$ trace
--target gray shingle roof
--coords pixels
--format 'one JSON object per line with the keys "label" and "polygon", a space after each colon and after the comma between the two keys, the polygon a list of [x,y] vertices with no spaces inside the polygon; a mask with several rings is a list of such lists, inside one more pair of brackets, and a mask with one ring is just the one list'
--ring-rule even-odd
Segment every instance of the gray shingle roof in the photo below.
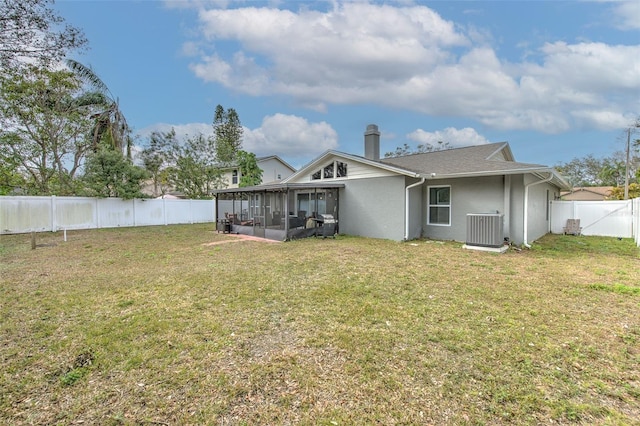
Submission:
{"label": "gray shingle roof", "polygon": [[425,175],[461,175],[502,173],[541,170],[550,168],[544,165],[514,162],[507,142],[501,142],[482,145],[416,154],[399,157],[381,159],[379,162],[401,168]]}

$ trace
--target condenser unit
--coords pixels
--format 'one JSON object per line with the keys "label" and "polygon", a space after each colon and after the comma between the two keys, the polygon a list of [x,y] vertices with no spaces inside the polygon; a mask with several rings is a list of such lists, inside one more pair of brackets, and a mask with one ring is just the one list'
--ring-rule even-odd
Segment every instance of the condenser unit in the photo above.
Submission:
{"label": "condenser unit", "polygon": [[472,246],[489,247],[500,247],[504,245],[503,222],[503,214],[495,213],[497,214],[467,214],[467,222],[466,245]]}

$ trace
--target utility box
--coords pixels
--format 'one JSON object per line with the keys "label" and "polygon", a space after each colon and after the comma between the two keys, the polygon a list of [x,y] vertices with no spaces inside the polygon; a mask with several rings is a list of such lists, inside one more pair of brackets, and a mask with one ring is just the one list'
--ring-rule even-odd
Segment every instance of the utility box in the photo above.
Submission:
{"label": "utility box", "polygon": [[497,213],[493,214],[485,213],[477,213],[473,214],[467,214],[467,222],[466,245],[470,246],[489,247],[500,247],[504,245],[504,214]]}

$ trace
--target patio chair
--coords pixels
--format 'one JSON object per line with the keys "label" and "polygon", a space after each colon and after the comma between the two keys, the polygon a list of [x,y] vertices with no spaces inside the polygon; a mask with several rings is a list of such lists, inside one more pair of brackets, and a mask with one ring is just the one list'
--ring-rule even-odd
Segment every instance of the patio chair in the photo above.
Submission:
{"label": "patio chair", "polygon": [[569,234],[572,235],[581,235],[580,219],[567,219],[567,221],[566,225],[563,229],[565,235]]}

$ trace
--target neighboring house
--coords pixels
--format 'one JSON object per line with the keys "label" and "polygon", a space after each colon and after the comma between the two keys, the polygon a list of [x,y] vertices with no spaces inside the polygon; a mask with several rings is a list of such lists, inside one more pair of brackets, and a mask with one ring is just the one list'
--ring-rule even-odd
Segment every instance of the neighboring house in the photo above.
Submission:
{"label": "neighboring house", "polygon": [[604,187],[577,187],[573,188],[569,191],[563,191],[561,194],[561,199],[565,201],[600,201],[607,200],[612,193],[613,187],[609,186]]}
{"label": "neighboring house", "polygon": [[[281,181],[293,174],[296,170],[291,166],[279,157],[274,155],[256,158],[257,166],[262,170],[262,184],[267,184]],[[237,166],[232,166],[225,169],[224,174],[224,178],[228,184],[227,188],[238,188],[241,177],[241,173]]]}
{"label": "neighboring house", "polygon": [[[279,157],[275,155],[263,157],[257,158],[257,165],[262,171],[262,184],[267,184],[280,181],[293,174],[296,170],[291,166]],[[240,182],[241,174],[237,166],[231,166],[223,170],[223,178],[226,183],[228,188],[238,188]],[[162,188],[156,189],[151,180],[147,180],[142,187],[142,193],[153,197],[162,196],[160,189],[164,189],[166,194],[174,195],[178,198],[184,198],[183,194],[173,191],[173,188]]]}
{"label": "neighboring house", "polygon": [[215,191],[216,201],[247,199],[247,208],[241,208],[246,220],[242,223],[235,221],[237,212],[217,208],[219,219],[230,213],[235,225],[234,231],[276,239],[287,239],[307,236],[310,232],[301,226],[302,219],[327,214],[335,220],[340,233],[401,241],[424,237],[442,240],[467,241],[468,214],[492,214],[500,218],[502,237],[516,244],[527,244],[549,232],[549,201],[559,198],[561,190],[570,189],[569,184],[552,168],[541,165],[516,162],[508,144],[504,142],[389,158],[380,159],[380,134],[376,125],[369,125],[365,133],[364,157],[331,150],[324,153],[278,184]]}

